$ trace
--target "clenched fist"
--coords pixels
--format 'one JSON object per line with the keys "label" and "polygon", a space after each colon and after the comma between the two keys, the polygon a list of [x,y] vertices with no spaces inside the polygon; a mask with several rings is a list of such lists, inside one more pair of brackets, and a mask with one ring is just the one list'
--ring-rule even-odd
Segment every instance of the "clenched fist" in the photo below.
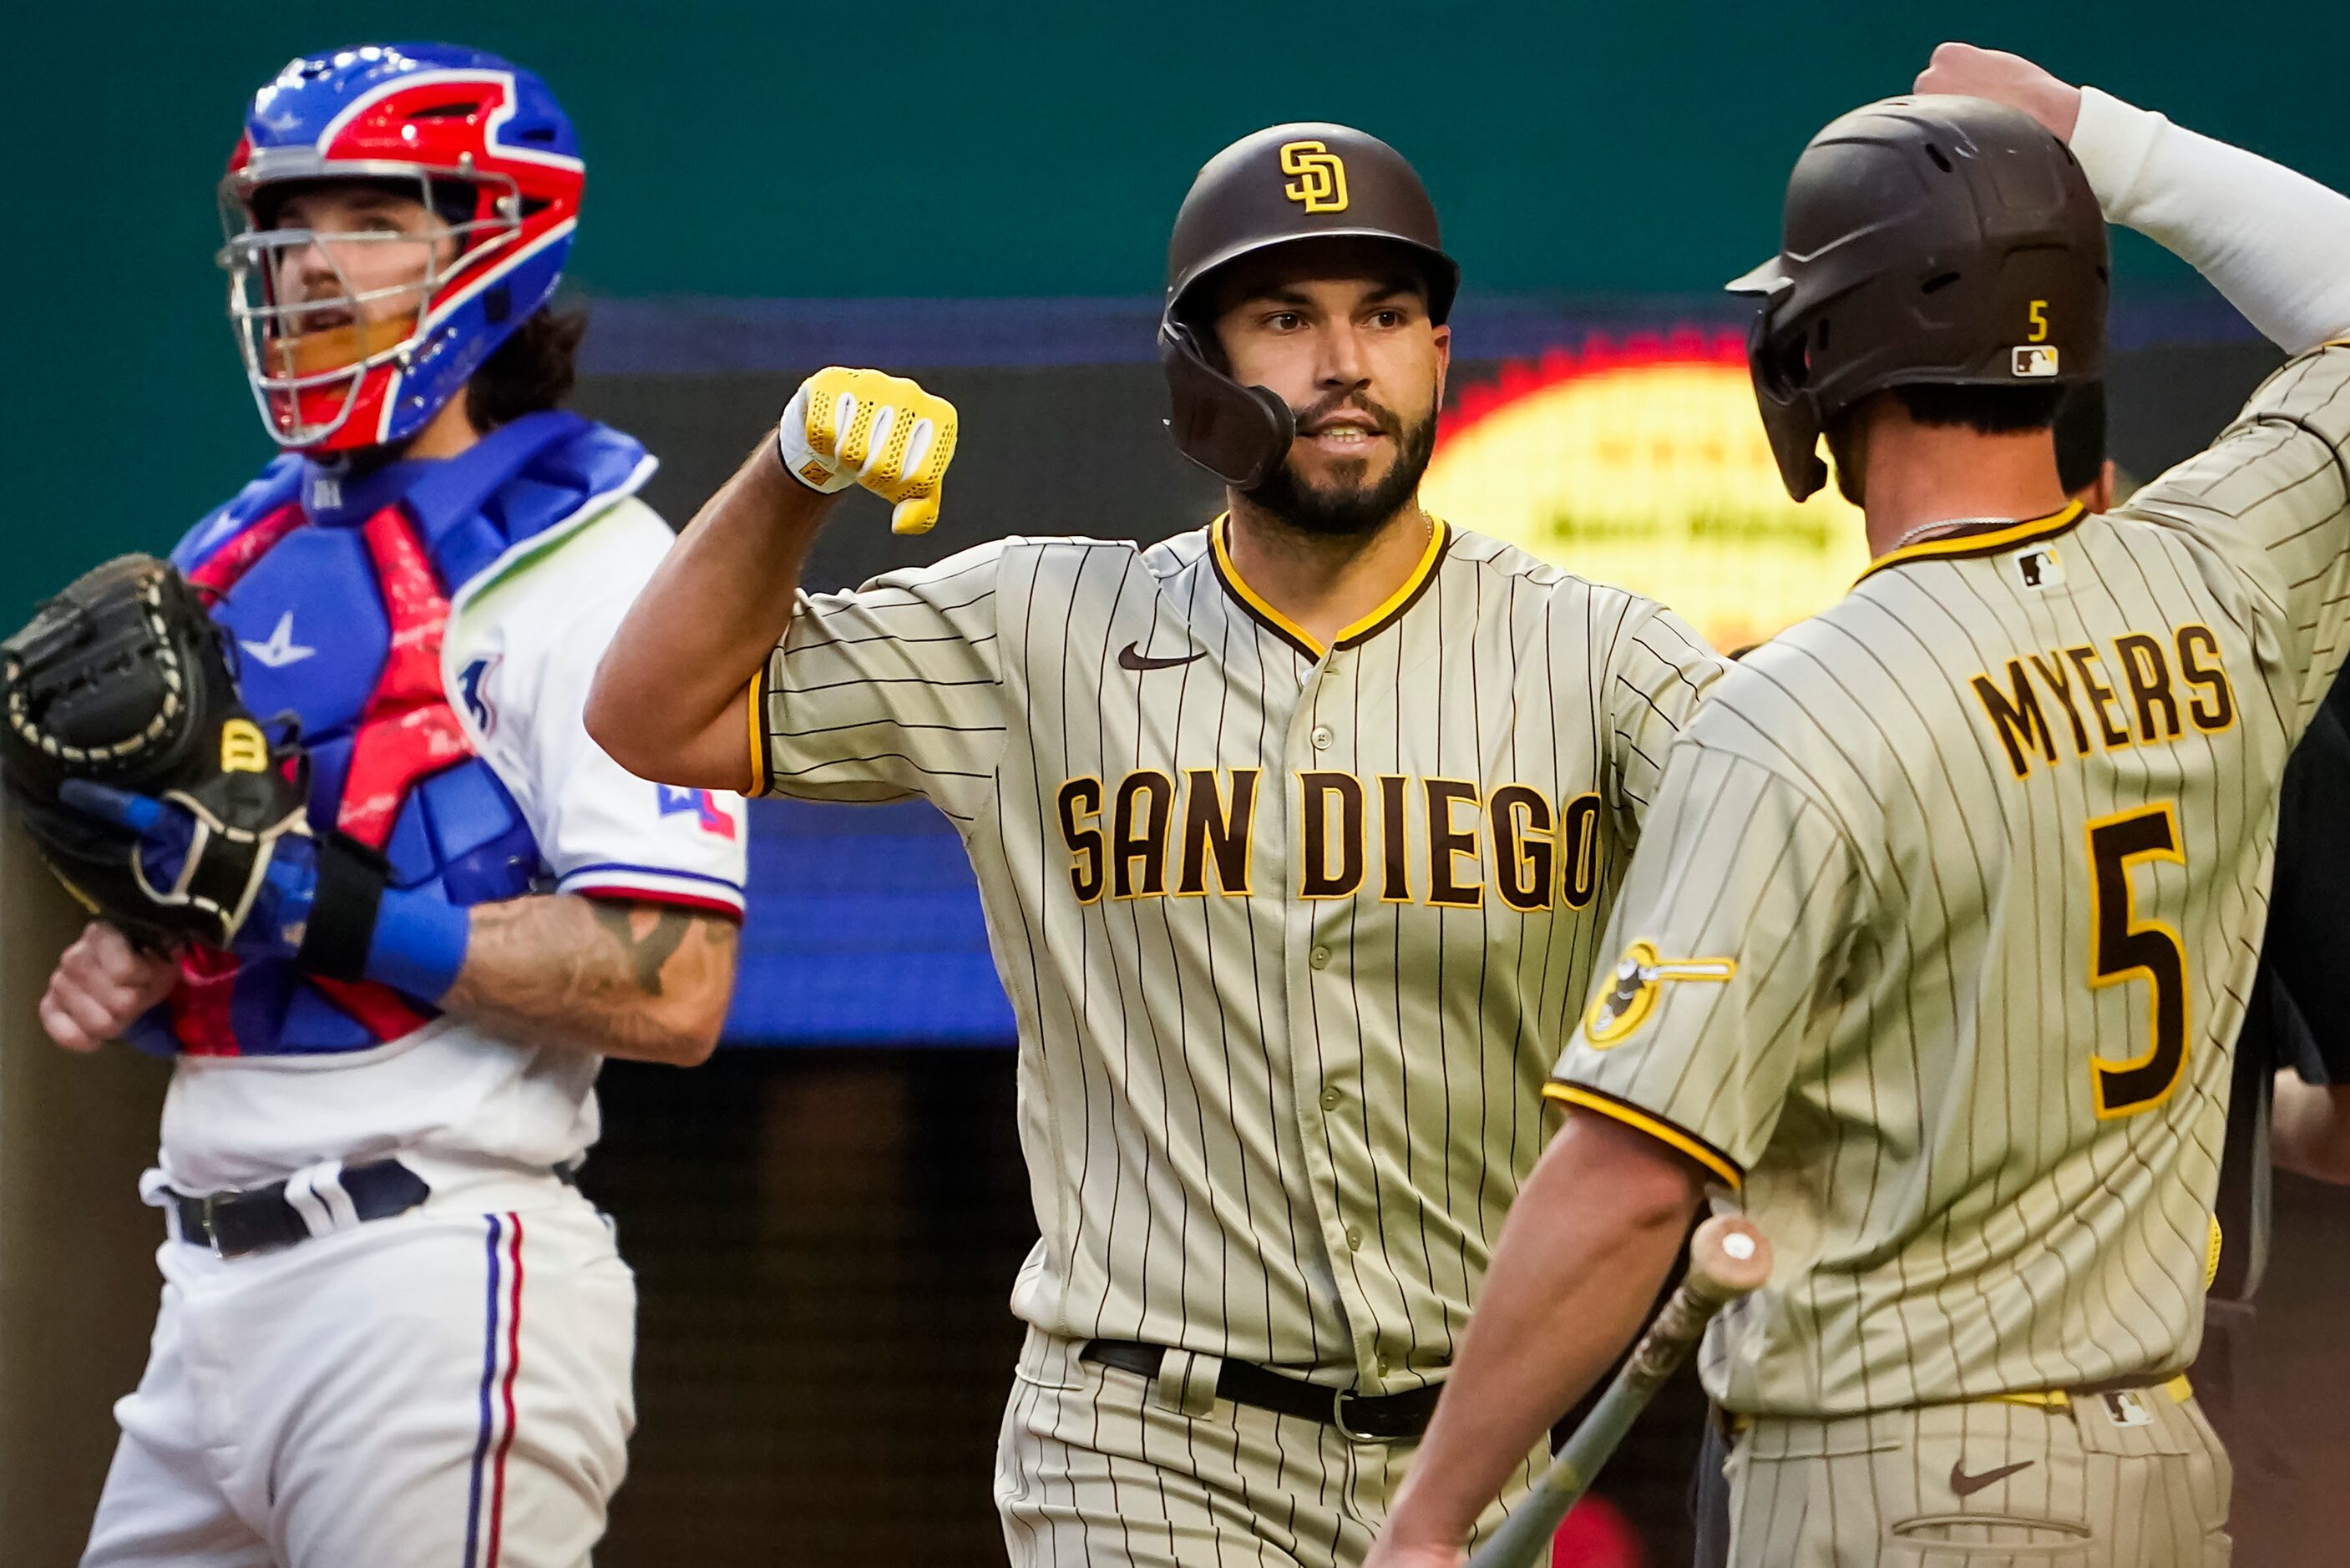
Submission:
{"label": "clenched fist", "polygon": [[140,952],[112,925],[93,921],[62,955],[37,1009],[46,1032],[61,1047],[78,1052],[93,1052],[109,1040],[120,1037],[131,1022],[166,998],[177,981],[177,968],[168,961]]}
{"label": "clenched fist", "polygon": [[2033,62],[2017,55],[1948,41],[1936,48],[1927,67],[1915,81],[1916,93],[1975,97],[2004,104],[2026,112],[2063,140],[2069,141],[2080,114],[2081,92]]}
{"label": "clenched fist", "polygon": [[827,494],[857,484],[893,504],[892,530],[904,535],[927,532],[938,521],[941,481],[956,445],[958,416],[952,405],[909,380],[873,370],[834,367],[820,370],[802,384],[779,421],[778,445],[784,467],[810,487]]}

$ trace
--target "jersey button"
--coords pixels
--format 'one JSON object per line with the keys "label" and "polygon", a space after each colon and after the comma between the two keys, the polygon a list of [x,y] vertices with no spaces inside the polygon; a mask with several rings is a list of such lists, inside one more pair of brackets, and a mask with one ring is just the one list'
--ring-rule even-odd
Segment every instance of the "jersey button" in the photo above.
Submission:
{"label": "jersey button", "polygon": [[1335,1110],[1340,1103],[1342,1096],[1340,1091],[1335,1087],[1326,1087],[1321,1096],[1321,1105],[1325,1110]]}
{"label": "jersey button", "polygon": [[1362,1243],[1362,1239],[1360,1230],[1350,1227],[1347,1232],[1347,1239],[1350,1251],[1359,1251]]}
{"label": "jersey button", "polygon": [[1310,740],[1314,747],[1318,750],[1327,750],[1335,742],[1335,732],[1329,726],[1316,726],[1311,732]]}
{"label": "jersey button", "polygon": [[1333,954],[1328,947],[1317,946],[1309,952],[1309,964],[1314,969],[1318,971],[1327,968]]}

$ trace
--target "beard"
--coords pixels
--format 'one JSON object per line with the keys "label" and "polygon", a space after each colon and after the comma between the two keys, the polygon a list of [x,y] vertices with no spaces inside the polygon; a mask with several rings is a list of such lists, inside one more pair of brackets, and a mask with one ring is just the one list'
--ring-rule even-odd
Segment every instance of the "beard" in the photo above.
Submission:
{"label": "beard", "polygon": [[1386,474],[1374,483],[1364,483],[1368,460],[1340,462],[1328,483],[1314,483],[1300,477],[1294,458],[1287,458],[1270,478],[1246,493],[1262,509],[1303,533],[1325,536],[1357,536],[1376,531],[1402,509],[1416,493],[1432,453],[1437,421],[1435,412],[1408,429],[1393,411],[1357,397],[1341,395],[1298,412],[1297,422],[1301,429],[1345,406],[1359,410],[1373,418],[1380,432],[1396,442],[1396,457]]}

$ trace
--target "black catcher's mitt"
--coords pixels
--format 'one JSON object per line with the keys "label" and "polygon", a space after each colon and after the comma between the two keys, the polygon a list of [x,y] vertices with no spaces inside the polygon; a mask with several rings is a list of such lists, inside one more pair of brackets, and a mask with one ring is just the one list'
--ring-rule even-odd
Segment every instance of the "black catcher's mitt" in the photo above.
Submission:
{"label": "black catcher's mitt", "polygon": [[[280,836],[306,832],[307,772],[293,748],[274,746],[240,697],[223,633],[177,568],[150,556],[119,556],[81,576],[0,647],[0,784],[60,879],[84,903],[151,949],[168,949],[189,938],[225,947],[244,921]],[[195,819],[186,854],[150,871],[138,836],[61,802],[60,787],[76,779],[174,803]]]}

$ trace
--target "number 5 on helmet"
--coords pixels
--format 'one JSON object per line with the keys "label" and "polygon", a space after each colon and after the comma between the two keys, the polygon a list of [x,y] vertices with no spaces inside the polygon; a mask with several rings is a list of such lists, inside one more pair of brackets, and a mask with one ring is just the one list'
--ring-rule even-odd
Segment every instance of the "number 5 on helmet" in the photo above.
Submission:
{"label": "number 5 on helmet", "polygon": [[934,525],[940,513],[941,483],[957,442],[958,417],[953,406],[911,381],[873,370],[834,367],[820,370],[802,384],[784,411],[778,430],[778,449],[785,468],[810,488],[828,494],[857,484],[893,504],[892,529],[901,535],[923,534]]}

